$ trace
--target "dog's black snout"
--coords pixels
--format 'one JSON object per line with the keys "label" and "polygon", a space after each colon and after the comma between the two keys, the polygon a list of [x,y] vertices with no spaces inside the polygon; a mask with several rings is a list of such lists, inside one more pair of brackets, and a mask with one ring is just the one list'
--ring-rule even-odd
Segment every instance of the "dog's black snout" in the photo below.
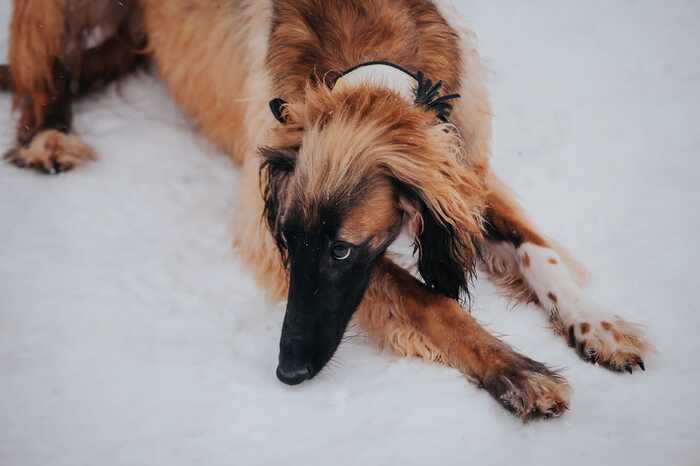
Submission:
{"label": "dog's black snout", "polygon": [[280,349],[279,360],[276,374],[279,380],[284,383],[290,385],[296,385],[312,377],[312,369],[309,363],[310,357],[306,341],[302,336],[295,332],[283,332],[280,344]]}
{"label": "dog's black snout", "polygon": [[284,368],[280,365],[278,365],[276,373],[277,376],[280,381],[288,385],[296,385],[310,378],[311,374],[311,369],[307,366],[287,368]]}

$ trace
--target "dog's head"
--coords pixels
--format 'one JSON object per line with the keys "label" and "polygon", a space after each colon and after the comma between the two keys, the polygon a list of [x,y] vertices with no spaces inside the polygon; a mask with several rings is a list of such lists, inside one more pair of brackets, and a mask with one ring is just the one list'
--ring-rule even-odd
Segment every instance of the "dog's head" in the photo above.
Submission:
{"label": "dog's head", "polygon": [[261,179],[267,225],[277,244],[289,274],[289,292],[280,345],[278,376],[284,383],[295,384],[312,377],[321,370],[333,355],[353,314],[360,304],[372,274],[373,266],[404,227],[414,237],[420,274],[428,288],[456,299],[465,290],[474,268],[475,242],[481,231],[479,218],[483,194],[480,179],[463,161],[459,134],[453,126],[441,120],[430,106],[413,104],[385,89],[367,86],[332,91],[324,86],[308,88],[303,101],[286,103],[278,99],[271,102],[272,111],[281,123],[277,129],[275,146],[261,149]]}

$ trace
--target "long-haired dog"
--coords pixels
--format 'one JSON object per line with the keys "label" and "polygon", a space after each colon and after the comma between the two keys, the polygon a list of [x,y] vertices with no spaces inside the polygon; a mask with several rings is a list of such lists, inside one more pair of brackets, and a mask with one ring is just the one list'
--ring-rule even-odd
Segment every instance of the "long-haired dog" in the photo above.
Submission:
{"label": "long-haired dog", "polygon": [[[287,300],[276,376],[284,383],[297,384],[315,376],[334,354],[352,318],[378,344],[405,356],[417,356],[452,366],[486,389],[498,402],[522,418],[559,415],[568,408],[568,385],[563,377],[540,362],[525,357],[483,329],[460,305],[478,268],[518,300],[537,303],[548,315],[555,331],[586,360],[617,371],[644,370],[643,357],[651,348],[636,326],[603,311],[583,292],[581,268],[533,226],[489,167],[490,111],[479,59],[467,30],[453,26],[430,0],[142,0],[14,0],[8,67],[0,68],[0,84],[11,89],[20,114],[16,145],[4,157],[13,164],[54,174],[95,158],[92,150],[71,132],[71,100],[129,71],[149,58],[175,99],[203,133],[242,167],[243,175],[234,245],[269,296]],[[385,251],[403,230],[414,240],[417,269],[413,272],[399,266]]]}

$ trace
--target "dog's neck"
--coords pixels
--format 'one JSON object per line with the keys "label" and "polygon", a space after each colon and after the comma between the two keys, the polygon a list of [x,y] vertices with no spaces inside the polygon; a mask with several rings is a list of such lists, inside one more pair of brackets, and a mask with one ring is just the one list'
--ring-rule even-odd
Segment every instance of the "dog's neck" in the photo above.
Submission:
{"label": "dog's neck", "polygon": [[374,61],[361,64],[347,70],[336,80],[332,91],[345,90],[357,87],[366,86],[375,87],[389,90],[397,94],[409,103],[414,103],[416,98],[416,89],[418,85],[418,80],[413,74],[401,67],[390,62],[382,61]]}

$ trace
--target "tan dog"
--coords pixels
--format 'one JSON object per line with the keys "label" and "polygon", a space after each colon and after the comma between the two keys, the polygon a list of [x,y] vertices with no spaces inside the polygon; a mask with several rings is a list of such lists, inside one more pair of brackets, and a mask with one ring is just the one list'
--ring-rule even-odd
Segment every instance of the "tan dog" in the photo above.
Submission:
{"label": "tan dog", "polygon": [[[249,2],[198,0],[143,1],[15,0],[12,24],[9,68],[0,68],[0,84],[12,88],[21,114],[16,147],[7,152],[7,161],[53,174],[94,158],[93,152],[70,131],[71,99],[114,79],[150,57],[177,102],[197,124],[200,131],[242,166],[243,178],[235,245],[263,288],[272,298],[287,299],[277,375],[284,383],[297,384],[316,375],[334,354],[352,318],[379,344],[407,356],[418,356],[453,366],[485,388],[499,403],[523,418],[558,415],[568,408],[568,387],[564,378],[544,365],[519,354],[480,327],[458,304],[479,266],[518,300],[536,302],[549,314],[554,328],[584,359],[618,371],[644,368],[643,356],[651,348],[634,325],[605,313],[585,296],[577,264],[530,223],[489,167],[490,112],[478,56],[467,32],[449,24],[437,6],[428,0],[286,0]],[[385,251],[403,229],[413,238],[418,260],[418,277],[394,263]]]}

